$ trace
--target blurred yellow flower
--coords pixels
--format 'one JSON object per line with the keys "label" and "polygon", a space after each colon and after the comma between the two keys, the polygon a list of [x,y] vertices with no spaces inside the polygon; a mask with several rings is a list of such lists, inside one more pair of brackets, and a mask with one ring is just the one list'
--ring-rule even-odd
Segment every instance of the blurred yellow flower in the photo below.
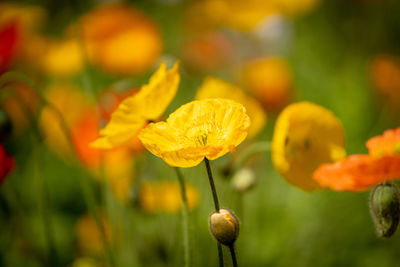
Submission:
{"label": "blurred yellow flower", "polygon": [[288,182],[306,191],[311,191],[318,188],[318,184],[312,179],[312,174],[315,169],[323,163],[328,163],[337,161],[341,159],[345,156],[344,139],[344,130],[342,125],[338,118],[330,111],[318,105],[307,102],[300,102],[289,105],[281,112],[276,123],[272,143],[272,160],[275,167]]}
{"label": "blurred yellow flower", "polygon": [[76,259],[75,259],[73,263],[69,266],[72,267],[106,267],[106,265],[93,258],[87,257],[81,257]]}
{"label": "blurred yellow flower", "polygon": [[107,71],[112,73],[126,75],[130,74],[143,73],[150,69],[161,54],[162,48],[162,44],[161,35],[157,26],[153,20],[149,17],[140,11],[129,5],[120,3],[111,3],[109,4],[100,5],[82,18],[82,29],[84,42],[90,61],[98,65]]}
{"label": "blurred yellow flower", "polygon": [[[180,186],[177,182],[167,181],[162,181],[160,182],[143,182],[140,187],[139,200],[140,205],[143,210],[147,212],[154,213],[160,212],[171,213],[176,213],[182,210],[182,199],[180,191]],[[197,189],[192,185],[186,183],[186,193],[188,204],[189,210],[193,210],[198,206],[199,202],[199,193]]]}
{"label": "blurred yellow flower", "polygon": [[[75,226],[78,242],[78,246],[80,250],[83,255],[89,255],[98,256],[104,254],[104,241],[100,230],[94,218],[91,215],[87,214],[80,217],[77,222]],[[104,215],[100,212],[100,219],[103,228],[105,232],[106,237],[109,243],[111,240],[111,235],[110,226],[108,221]]]}
{"label": "blurred yellow flower", "polygon": [[205,0],[196,5],[197,9],[201,8],[200,10],[207,18],[215,23],[215,24],[243,31],[250,31],[269,15],[276,14],[280,14],[288,16],[297,16],[308,12],[315,8],[320,1],[321,0],[249,0],[245,1],[237,0]]}
{"label": "blurred yellow flower", "polygon": [[266,122],[267,117],[260,103],[255,99],[251,97],[246,95],[240,88],[232,84],[216,78],[211,77],[207,77],[201,86],[198,90],[196,95],[196,99],[219,98],[227,98],[235,101],[241,104],[246,108],[246,112],[249,116],[251,120],[251,125],[248,132],[249,138],[256,136],[260,132],[264,126]]}
{"label": "blurred yellow flower", "polygon": [[53,41],[49,41],[44,52],[44,54],[41,59],[42,67],[45,73],[52,75],[72,75],[78,73],[83,67],[84,62],[83,57],[82,49],[79,44],[77,40],[73,39],[66,39],[68,40]]}
{"label": "blurred yellow flower", "polygon": [[25,5],[17,3],[8,2],[4,2],[0,4],[0,26],[11,21],[17,21],[20,29],[24,35],[34,30],[37,30],[45,22],[46,18],[46,10],[39,6]]}
{"label": "blurred yellow flower", "polygon": [[248,62],[243,69],[239,77],[245,89],[246,89],[252,94],[263,104],[267,111],[276,112],[280,110],[289,103],[292,92],[292,74],[288,64],[283,58],[273,57],[264,57]]}
{"label": "blurred yellow flower", "polygon": [[101,137],[94,141],[90,146],[105,149],[112,148],[121,144],[127,141],[138,133],[149,120],[154,120],[160,117],[174,97],[176,93],[180,79],[178,68],[179,64],[178,61],[171,69],[167,70],[165,63],[161,63],[159,69],[151,76],[149,84],[143,86],[138,93],[125,99],[118,107],[118,109],[113,113],[109,122],[100,132]]}
{"label": "blurred yellow flower", "polygon": [[211,72],[218,68],[224,67],[232,61],[235,54],[235,48],[233,42],[224,34],[220,32],[212,31],[210,32],[204,33],[194,37],[193,36],[189,37],[183,42],[182,55],[185,67],[189,70],[195,72]]}
{"label": "blurred yellow flower", "polygon": [[250,126],[250,119],[246,113],[244,107],[240,104],[231,100],[225,99],[205,99],[191,102],[180,107],[168,117],[166,122],[151,123],[144,129],[140,132],[139,137],[146,149],[155,155],[162,158],[168,165],[179,167],[190,167],[198,165],[205,157],[208,159],[213,160],[224,155],[230,151],[233,152],[238,145],[246,138],[248,130]]}
{"label": "blurred yellow flower", "polygon": [[103,153],[103,161],[104,173],[115,197],[120,203],[127,203],[131,198],[132,187],[135,180],[135,174],[134,165],[132,159],[132,154],[130,150],[121,147],[121,148],[105,151],[107,153]]}

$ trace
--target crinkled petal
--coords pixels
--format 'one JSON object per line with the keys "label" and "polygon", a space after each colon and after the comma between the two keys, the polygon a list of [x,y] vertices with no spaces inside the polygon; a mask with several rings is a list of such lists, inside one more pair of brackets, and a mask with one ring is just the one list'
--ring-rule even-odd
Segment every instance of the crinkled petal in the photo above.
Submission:
{"label": "crinkled petal", "polygon": [[313,179],[318,182],[321,186],[329,188],[336,191],[351,191],[356,192],[365,190],[373,186],[383,182],[400,179],[400,156],[387,156],[380,158],[374,158],[368,155],[352,155],[339,162],[332,164],[323,164],[313,173]]}
{"label": "crinkled petal", "polygon": [[248,130],[250,126],[250,119],[246,113],[245,108],[240,104],[234,101],[227,99],[218,98],[212,99],[199,100],[191,102],[182,106],[168,117],[167,122],[173,128],[181,129],[184,135],[191,139],[195,140],[196,144],[201,145],[208,145],[216,147],[224,147],[218,154],[207,157],[212,160],[217,158],[227,153],[244,141],[247,135]]}
{"label": "crinkled petal", "polygon": [[139,138],[147,150],[148,150],[155,155],[162,158],[166,163],[172,166],[186,167],[190,167],[198,165],[203,160],[205,156],[210,156],[218,153],[223,148],[218,148],[207,146],[198,146],[194,139],[188,138],[177,129],[170,127],[166,122],[150,123],[139,135]]}

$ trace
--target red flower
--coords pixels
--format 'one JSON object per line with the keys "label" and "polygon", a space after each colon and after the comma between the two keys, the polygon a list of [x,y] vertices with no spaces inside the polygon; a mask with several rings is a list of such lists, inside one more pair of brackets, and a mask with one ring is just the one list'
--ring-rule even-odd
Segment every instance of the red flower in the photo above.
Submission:
{"label": "red flower", "polygon": [[1,185],[7,176],[10,171],[14,168],[15,164],[14,160],[11,155],[9,155],[2,144],[0,144],[0,185]]}
{"label": "red flower", "polygon": [[18,41],[18,29],[17,24],[16,22],[12,22],[10,23],[5,25],[4,27],[0,28],[0,73],[4,72],[7,68],[15,54]]}

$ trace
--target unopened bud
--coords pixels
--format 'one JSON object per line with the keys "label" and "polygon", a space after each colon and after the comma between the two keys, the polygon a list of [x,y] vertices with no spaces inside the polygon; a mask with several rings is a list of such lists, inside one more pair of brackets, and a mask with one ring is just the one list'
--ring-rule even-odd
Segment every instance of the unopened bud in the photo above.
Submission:
{"label": "unopened bud", "polygon": [[376,186],[371,192],[369,204],[370,204],[370,209],[376,229],[378,236],[387,238],[392,236],[395,232],[397,228],[399,221],[400,205],[399,190],[394,184],[390,183],[385,183]]}
{"label": "unopened bud", "polygon": [[220,209],[219,212],[215,211],[209,217],[209,227],[212,234],[216,239],[220,243],[229,246],[233,244],[236,240],[238,236],[239,232],[239,222],[236,216],[230,211],[226,209]]}
{"label": "unopened bud", "polygon": [[243,192],[247,191],[253,187],[255,185],[256,181],[255,175],[253,170],[249,168],[243,168],[236,172],[231,181],[232,185],[236,191]]}

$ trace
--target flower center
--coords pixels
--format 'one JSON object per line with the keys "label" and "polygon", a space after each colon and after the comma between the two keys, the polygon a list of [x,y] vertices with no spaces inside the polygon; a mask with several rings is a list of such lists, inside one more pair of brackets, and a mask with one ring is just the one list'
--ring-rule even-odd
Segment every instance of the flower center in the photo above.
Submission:
{"label": "flower center", "polygon": [[201,146],[206,146],[207,144],[207,133],[204,132],[204,133],[199,134],[197,137],[197,142],[195,142]]}

